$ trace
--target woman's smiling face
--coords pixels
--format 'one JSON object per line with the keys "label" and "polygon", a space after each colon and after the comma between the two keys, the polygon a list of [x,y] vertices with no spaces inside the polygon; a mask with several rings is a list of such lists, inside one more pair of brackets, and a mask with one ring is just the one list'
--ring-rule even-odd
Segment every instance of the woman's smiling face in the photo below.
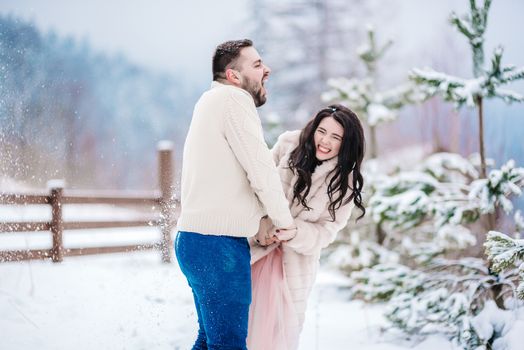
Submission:
{"label": "woman's smiling face", "polygon": [[321,161],[327,160],[336,157],[340,150],[344,133],[344,130],[341,124],[336,121],[333,117],[325,117],[320,123],[315,131],[314,136],[316,158]]}

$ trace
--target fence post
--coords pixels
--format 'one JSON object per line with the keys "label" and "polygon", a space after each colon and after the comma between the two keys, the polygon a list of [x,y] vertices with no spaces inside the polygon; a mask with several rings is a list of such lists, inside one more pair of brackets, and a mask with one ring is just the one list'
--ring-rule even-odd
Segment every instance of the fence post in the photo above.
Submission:
{"label": "fence post", "polygon": [[172,255],[172,242],[171,233],[173,226],[174,203],[173,198],[174,187],[173,182],[174,169],[173,168],[173,143],[169,141],[160,141],[158,145],[159,173],[159,182],[161,193],[160,203],[161,207],[161,225],[160,227],[162,235],[161,245],[162,261],[165,263],[170,263]]}
{"label": "fence post", "polygon": [[52,180],[48,182],[48,187],[51,193],[50,200],[51,198],[52,214],[51,228],[53,244],[51,252],[52,262],[61,262],[63,259],[63,235],[62,200],[64,185],[64,181],[60,180]]}

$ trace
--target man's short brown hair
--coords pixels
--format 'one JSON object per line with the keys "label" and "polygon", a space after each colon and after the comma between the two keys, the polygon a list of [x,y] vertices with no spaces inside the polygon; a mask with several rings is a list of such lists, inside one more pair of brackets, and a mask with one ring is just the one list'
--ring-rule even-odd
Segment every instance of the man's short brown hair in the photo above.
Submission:
{"label": "man's short brown hair", "polygon": [[240,51],[244,48],[253,46],[253,42],[247,38],[242,40],[238,40],[228,41],[218,45],[213,56],[212,65],[213,80],[224,79],[225,75],[226,68],[232,63],[236,61],[240,55]]}

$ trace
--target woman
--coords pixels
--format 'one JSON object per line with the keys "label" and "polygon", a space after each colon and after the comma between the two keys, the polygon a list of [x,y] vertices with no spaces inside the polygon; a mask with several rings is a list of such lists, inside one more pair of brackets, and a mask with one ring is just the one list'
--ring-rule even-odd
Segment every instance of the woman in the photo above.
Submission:
{"label": "woman", "polygon": [[279,236],[278,230],[272,226],[270,220],[266,218],[261,221],[259,232],[250,241],[252,260],[252,284],[253,292],[249,323],[248,348],[252,350],[289,350],[298,348],[298,340],[304,321],[307,301],[315,279],[321,250],[333,242],[338,231],[344,227],[349,219],[353,206],[358,206],[364,216],[361,193],[364,181],[360,171],[364,153],[364,134],[362,126],[355,113],[342,105],[333,105],[321,110],[302,130],[282,133],[272,151],[297,230],[294,237]]}

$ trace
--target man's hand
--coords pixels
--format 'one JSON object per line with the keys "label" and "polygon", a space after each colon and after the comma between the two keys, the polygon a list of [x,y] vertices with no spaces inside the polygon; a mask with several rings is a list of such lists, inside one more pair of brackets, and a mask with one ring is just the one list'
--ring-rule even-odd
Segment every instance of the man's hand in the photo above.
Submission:
{"label": "man's hand", "polygon": [[271,220],[266,216],[262,218],[261,218],[258,232],[255,236],[255,240],[259,246],[267,246],[279,241],[274,235],[271,235],[271,230],[273,227]]}

